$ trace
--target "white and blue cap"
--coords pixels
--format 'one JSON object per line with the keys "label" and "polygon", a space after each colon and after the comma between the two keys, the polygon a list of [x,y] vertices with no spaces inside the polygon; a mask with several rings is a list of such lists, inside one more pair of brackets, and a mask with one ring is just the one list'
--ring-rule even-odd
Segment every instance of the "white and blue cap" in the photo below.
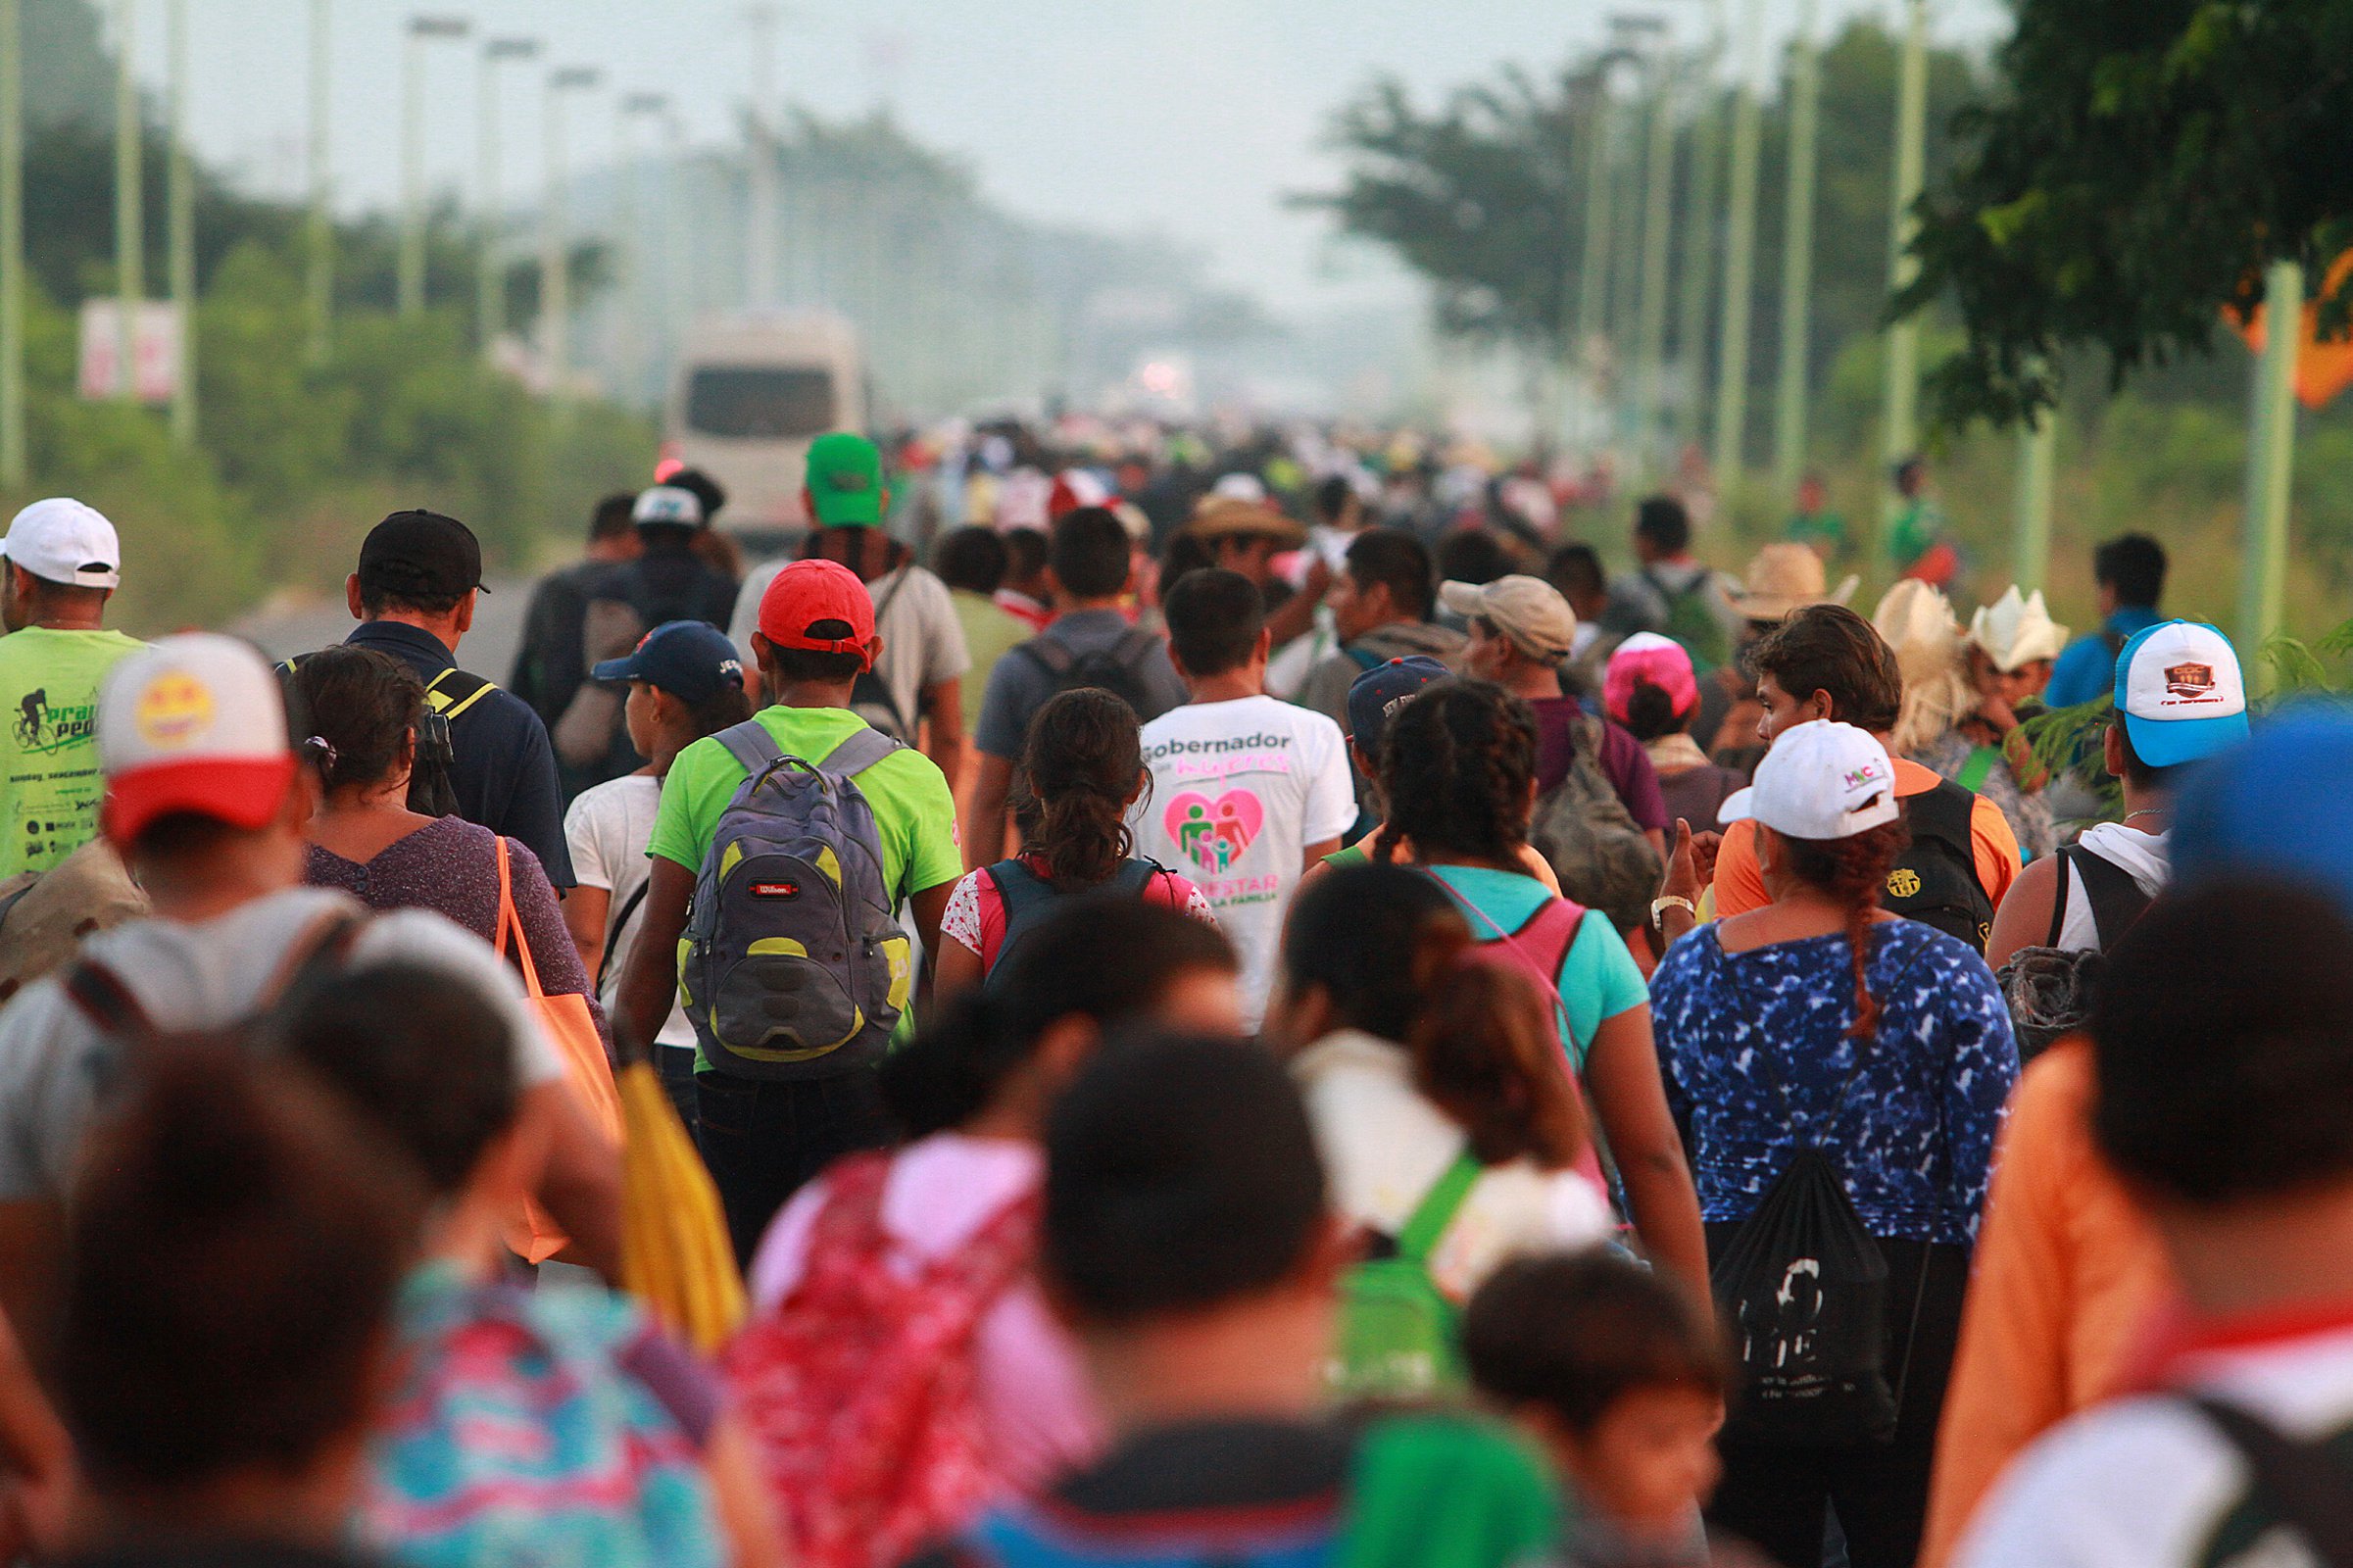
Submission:
{"label": "white and blue cap", "polygon": [[632,506],[631,520],[638,527],[662,526],[695,529],[704,526],[706,519],[701,499],[694,491],[675,485],[657,485],[640,492]]}
{"label": "white and blue cap", "polygon": [[2166,767],[2206,759],[2244,741],[2249,733],[2245,689],[2239,662],[2229,639],[2208,624],[2177,619],[2151,626],[2134,635],[2119,653],[2113,697],[2135,757],[2151,767]]}

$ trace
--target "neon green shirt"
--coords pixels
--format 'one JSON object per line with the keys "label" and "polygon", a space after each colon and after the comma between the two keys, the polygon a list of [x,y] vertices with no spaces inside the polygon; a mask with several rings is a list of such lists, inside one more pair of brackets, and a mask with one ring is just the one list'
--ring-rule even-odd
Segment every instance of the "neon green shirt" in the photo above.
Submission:
{"label": "neon green shirt", "polygon": [[113,630],[61,630],[30,626],[0,638],[0,878],[51,868],[96,835],[104,789],[95,737],[99,688],[116,662],[144,644]]}
{"label": "neon green shirt", "polygon": [[[853,777],[872,810],[880,838],[885,883],[894,903],[958,879],[963,873],[954,798],[941,769],[917,751],[902,748]],[[665,778],[648,851],[698,873],[714,837],[717,823],[747,773],[716,738],[704,738],[680,752]],[[817,761],[865,723],[844,709],[769,707],[757,715],[784,753]],[[912,1034],[912,1008],[901,1017],[893,1040],[900,1043]]]}

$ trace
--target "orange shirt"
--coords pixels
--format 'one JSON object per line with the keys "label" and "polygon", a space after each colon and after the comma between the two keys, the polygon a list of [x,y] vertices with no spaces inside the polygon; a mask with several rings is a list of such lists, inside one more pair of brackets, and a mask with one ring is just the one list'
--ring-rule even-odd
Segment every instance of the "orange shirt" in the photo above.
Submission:
{"label": "orange shirt", "polygon": [[1941,1423],[1920,1568],[1942,1568],[1975,1509],[2009,1462],[2049,1427],[2119,1389],[2146,1325],[2172,1296],[2171,1276],[2158,1242],[2095,1149],[2089,1125],[2095,1084],[2091,1043],[2080,1035],[2058,1042],[2029,1065],[2013,1093],[2007,1122],[1999,1139]]}
{"label": "orange shirt", "polygon": [[[1754,856],[1754,822],[1743,820],[1727,826],[1717,858],[1713,886],[1713,915],[1721,919],[1760,908],[1771,903]],[[1972,847],[1977,878],[1997,909],[2022,864],[2015,836],[2000,808],[1983,795],[1976,797],[1971,819]],[[1938,775],[1918,763],[1899,759],[1893,762],[1898,800],[1922,794],[1942,782]]]}

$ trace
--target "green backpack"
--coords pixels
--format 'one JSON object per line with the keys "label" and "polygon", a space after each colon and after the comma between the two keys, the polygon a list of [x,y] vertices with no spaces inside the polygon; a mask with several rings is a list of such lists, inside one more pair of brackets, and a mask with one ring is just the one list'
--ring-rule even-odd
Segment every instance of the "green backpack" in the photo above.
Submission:
{"label": "green backpack", "polygon": [[1695,675],[1704,676],[1727,662],[1731,656],[1729,633],[1718,616],[1705,578],[1683,590],[1674,589],[1654,573],[1645,571],[1643,575],[1666,603],[1668,613],[1665,635],[1682,645],[1692,660]]}
{"label": "green backpack", "polygon": [[1337,1394],[1348,1399],[1414,1400],[1460,1390],[1465,1380],[1459,1349],[1459,1311],[1433,1282],[1426,1262],[1485,1169],[1466,1147],[1420,1200],[1396,1239],[1393,1254],[1354,1265],[1344,1282],[1337,1359],[1332,1380]]}

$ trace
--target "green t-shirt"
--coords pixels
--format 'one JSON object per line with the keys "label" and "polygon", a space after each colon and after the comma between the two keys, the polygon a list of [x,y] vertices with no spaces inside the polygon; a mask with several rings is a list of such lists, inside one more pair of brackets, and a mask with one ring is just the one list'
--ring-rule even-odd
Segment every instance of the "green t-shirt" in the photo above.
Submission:
{"label": "green t-shirt", "polygon": [[[895,902],[958,879],[963,872],[954,798],[943,774],[931,760],[912,749],[900,749],[853,777],[873,813],[880,838],[886,888]],[[747,773],[716,738],[704,738],[680,752],[665,778],[648,851],[699,873],[721,817]],[[819,761],[865,722],[848,710],[770,707],[756,715],[785,754]],[[912,1033],[912,1008],[902,1017],[893,1039],[901,1042]]]}
{"label": "green t-shirt", "polygon": [[961,679],[961,705],[966,738],[977,733],[990,671],[1005,653],[1034,635],[1030,627],[1004,610],[988,597],[965,589],[951,589],[951,600],[960,624],[971,662]]}
{"label": "green t-shirt", "polygon": [[52,867],[96,835],[104,786],[94,733],[99,690],[116,662],[144,645],[119,632],[27,628],[0,637],[0,878]]}
{"label": "green t-shirt", "polygon": [[1544,1462],[1527,1442],[1502,1426],[1448,1413],[1396,1415],[1373,1423],[1357,1446],[1349,1492],[1348,1516],[1339,1559],[1341,1568],[1506,1568],[1543,1559],[1560,1539],[1562,1506]]}

